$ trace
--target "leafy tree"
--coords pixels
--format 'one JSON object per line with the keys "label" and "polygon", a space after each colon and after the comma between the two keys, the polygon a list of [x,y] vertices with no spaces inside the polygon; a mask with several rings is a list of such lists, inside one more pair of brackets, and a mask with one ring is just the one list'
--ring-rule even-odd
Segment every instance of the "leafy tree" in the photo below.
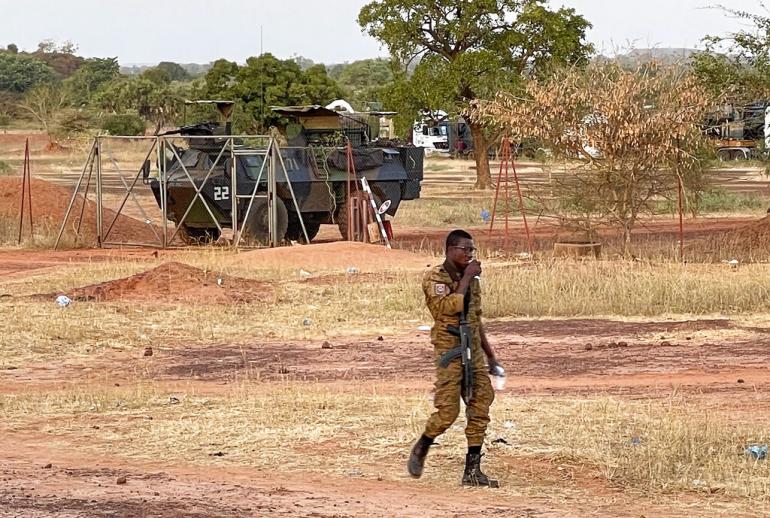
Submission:
{"label": "leafy tree", "polygon": [[707,51],[697,54],[694,58],[692,67],[695,73],[714,94],[728,93],[729,98],[738,103],[746,103],[761,99],[770,98],[770,17],[758,15],[743,11],[722,8],[725,14],[732,15],[749,22],[752,27],[724,36],[708,36],[704,39]]}
{"label": "leafy tree", "polygon": [[308,69],[315,65],[314,61],[308,58],[301,56],[293,56],[292,59],[303,71]]}
{"label": "leafy tree", "polygon": [[52,39],[45,39],[38,44],[37,52],[47,54],[57,53],[70,54],[74,54],[78,48],[76,44],[68,40],[59,45]]}
{"label": "leafy tree", "polygon": [[[205,75],[203,81],[195,86],[192,92],[194,97],[201,98],[237,101],[233,115],[234,131],[265,132],[271,126],[277,126],[285,122],[270,109],[276,105],[325,104],[342,96],[342,89],[327,75],[324,65],[314,65],[303,72],[295,60],[280,60],[268,53],[257,57],[248,58],[245,65],[241,67],[234,63],[223,60],[216,61]],[[210,108],[192,110],[194,114],[211,113]]]}
{"label": "leafy tree", "polygon": [[145,122],[137,113],[133,112],[118,114],[111,114],[104,117],[102,124],[102,129],[112,135],[144,135],[145,131]]}
{"label": "leafy tree", "polygon": [[56,115],[53,126],[52,133],[57,140],[64,139],[73,139],[87,134],[91,131],[94,122],[91,116],[87,111],[70,108],[65,108]]}
{"label": "leafy tree", "polygon": [[224,59],[219,59],[213,63],[204,76],[202,86],[201,95],[208,96],[224,95],[228,99],[235,95],[233,88],[239,68],[235,62],[231,62]]}
{"label": "leafy tree", "polygon": [[91,58],[86,60],[82,66],[69,78],[65,82],[66,87],[73,103],[78,106],[88,103],[93,95],[98,91],[100,87],[119,77],[119,65],[116,58]]}
{"label": "leafy tree", "polygon": [[[102,86],[93,97],[94,105],[113,114],[121,114],[127,111],[132,111],[154,125],[156,135],[164,125],[177,122],[182,108],[186,92],[176,84],[156,82],[143,75],[136,77],[121,77]],[[165,78],[165,72],[161,73]]]}
{"label": "leafy tree", "polygon": [[54,80],[54,72],[46,63],[34,57],[24,54],[15,54],[8,52],[0,52],[0,90],[18,93],[23,93],[38,85],[50,82]]}
{"label": "leafy tree", "polygon": [[162,127],[175,121],[179,115],[184,101],[184,96],[181,91],[173,88],[167,84],[159,84],[141,76],[130,81],[126,93],[128,106],[136,111],[146,120],[155,124],[155,134],[157,135]]}
{"label": "leafy tree", "polygon": [[38,50],[34,51],[31,55],[48,64],[54,71],[59,79],[64,79],[72,75],[84,62],[84,58],[76,55],[77,46],[68,40],[60,45],[52,40],[45,40],[38,45]]}
{"label": "leafy tree", "polygon": [[[542,142],[557,155],[575,158],[581,161],[548,198],[562,205],[550,208],[564,221],[590,233],[598,224],[609,223],[620,228],[624,238],[624,253],[629,254],[632,231],[642,215],[653,213],[660,198],[675,198],[680,180],[691,193],[704,189],[701,153],[705,143],[700,124],[714,100],[695,76],[672,68],[658,69],[649,66],[632,71],[626,70],[616,63],[596,63],[584,69],[574,68],[558,72],[546,81],[529,80],[523,92],[516,95],[501,93],[494,100],[474,102],[474,115],[503,128],[517,141],[534,137]],[[569,202],[570,209],[579,213],[578,217],[563,212],[565,202]]]}
{"label": "leafy tree", "polygon": [[11,53],[13,54],[17,54],[18,52],[18,47],[16,44],[12,43],[11,43],[7,45],[6,50]]}
{"label": "leafy tree", "polygon": [[144,71],[140,76],[142,78],[150,81],[158,85],[166,85],[170,83],[171,79],[167,71],[158,67],[153,67]]}
{"label": "leafy tree", "polygon": [[183,81],[187,80],[191,77],[186,70],[180,65],[176,63],[172,62],[163,61],[158,64],[156,68],[165,72],[167,76],[170,81]]}
{"label": "leafy tree", "polygon": [[18,116],[20,109],[19,104],[23,94],[14,93],[6,91],[0,90],[0,113],[4,113],[12,117]]}
{"label": "leafy tree", "polygon": [[[387,46],[394,60],[405,69],[415,58],[422,58],[413,73],[423,79],[419,82],[404,74],[397,78],[401,84],[394,86],[402,99],[431,99],[446,111],[456,114],[466,111],[471,100],[492,97],[500,89],[513,87],[523,75],[540,72],[554,64],[581,62],[593,49],[585,41],[585,32],[591,25],[572,9],[550,10],[544,0],[375,0],[361,8],[358,20],[363,29]],[[487,151],[491,144],[481,122],[470,117],[468,121],[476,149],[477,187],[486,189],[491,183]]]}
{"label": "leafy tree", "polygon": [[114,80],[103,84],[93,93],[90,105],[113,114],[121,113],[129,108],[130,101],[129,94],[129,86],[132,80],[124,75]]}
{"label": "leafy tree", "polygon": [[390,61],[386,59],[378,58],[361,60],[340,66],[339,70],[335,79],[340,87],[346,92],[346,99],[358,110],[366,110],[368,102],[382,102],[384,90],[394,79]]}

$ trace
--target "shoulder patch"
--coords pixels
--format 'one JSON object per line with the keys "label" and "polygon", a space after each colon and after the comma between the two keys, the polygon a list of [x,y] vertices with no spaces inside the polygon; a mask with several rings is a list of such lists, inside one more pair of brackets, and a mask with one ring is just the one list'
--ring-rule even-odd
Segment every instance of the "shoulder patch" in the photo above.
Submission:
{"label": "shoulder patch", "polygon": [[439,283],[435,283],[434,286],[434,293],[437,295],[446,295],[448,291],[448,286],[445,284]]}

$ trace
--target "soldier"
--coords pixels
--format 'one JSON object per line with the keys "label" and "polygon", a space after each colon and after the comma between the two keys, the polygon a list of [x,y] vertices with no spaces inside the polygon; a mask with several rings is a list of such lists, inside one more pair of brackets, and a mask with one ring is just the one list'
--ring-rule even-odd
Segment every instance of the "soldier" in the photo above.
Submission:
{"label": "soldier", "polygon": [[489,479],[480,469],[481,451],[489,419],[489,408],[494,399],[494,394],[484,361],[486,355],[491,373],[500,366],[485,334],[481,322],[481,299],[479,277],[482,271],[480,262],[474,259],[476,249],[471,235],[462,230],[455,230],[447,234],[444,263],[427,271],[422,283],[427,305],[434,319],[431,336],[437,366],[434,401],[436,410],[428,419],[424,432],[412,448],[408,462],[408,472],[415,478],[420,478],[428,451],[435,438],[451,426],[459,414],[463,371],[460,357],[443,367],[439,363],[440,357],[458,345],[458,338],[447,330],[447,326],[458,326],[460,314],[464,311],[472,331],[473,383],[472,397],[466,404],[467,422],[465,432],[468,445],[465,468],[462,480],[462,485],[498,487],[497,481]]}

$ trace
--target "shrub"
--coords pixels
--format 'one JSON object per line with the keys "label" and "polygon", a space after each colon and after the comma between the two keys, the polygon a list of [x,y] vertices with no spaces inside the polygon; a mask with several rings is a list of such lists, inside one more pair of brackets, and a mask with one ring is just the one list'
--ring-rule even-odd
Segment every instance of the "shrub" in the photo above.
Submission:
{"label": "shrub", "polygon": [[115,114],[106,116],[103,121],[102,125],[102,129],[112,135],[144,135],[145,129],[145,122],[139,115],[132,113],[125,113],[121,114]]}

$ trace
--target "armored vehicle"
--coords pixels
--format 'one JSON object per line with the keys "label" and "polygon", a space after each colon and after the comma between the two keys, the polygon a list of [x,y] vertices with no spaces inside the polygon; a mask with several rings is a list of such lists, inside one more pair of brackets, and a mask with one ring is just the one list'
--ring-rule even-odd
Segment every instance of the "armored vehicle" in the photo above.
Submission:
{"label": "armored vehicle", "polygon": [[[273,107],[275,112],[290,120],[281,136],[279,147],[286,174],[281,170],[276,174],[277,214],[276,228],[279,239],[304,241],[300,219],[300,214],[310,240],[316,236],[321,224],[337,224],[343,237],[348,235],[347,198],[348,178],[354,181],[365,176],[378,203],[383,203],[384,213],[394,217],[402,201],[419,198],[423,173],[423,148],[377,141],[369,137],[375,133],[369,113],[341,113],[319,105]],[[202,123],[174,130],[183,138],[187,149],[177,148],[175,153],[163,153],[166,187],[167,218],[182,226],[182,236],[189,241],[205,241],[218,239],[220,231],[212,215],[222,228],[232,228],[232,209],[236,207],[239,226],[246,241],[265,243],[269,237],[267,199],[263,196],[250,197],[256,188],[258,194],[267,193],[267,173],[260,174],[265,157],[264,150],[245,145],[242,141],[233,147],[233,153],[220,154],[230,132],[229,124]],[[161,187],[158,179],[147,178],[157,202],[161,205]],[[356,180],[348,173],[347,142],[352,143],[352,159],[356,172]],[[235,163],[237,194],[231,186],[232,159]],[[195,197],[195,190],[202,185],[201,194],[211,212]],[[249,203],[253,204],[245,220]],[[236,193],[237,204],[230,198]],[[183,216],[192,203],[188,216]]]}

